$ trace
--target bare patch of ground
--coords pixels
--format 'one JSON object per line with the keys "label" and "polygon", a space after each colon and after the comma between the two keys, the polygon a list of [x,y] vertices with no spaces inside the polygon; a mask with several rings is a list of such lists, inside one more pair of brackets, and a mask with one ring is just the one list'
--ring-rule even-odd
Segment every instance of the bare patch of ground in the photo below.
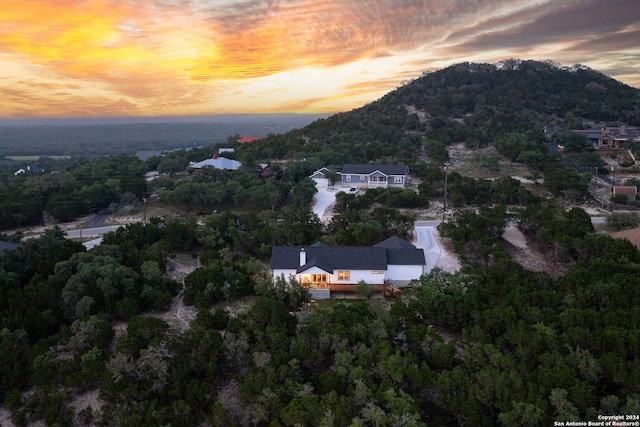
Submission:
{"label": "bare patch of ground", "polygon": [[440,248],[440,255],[436,264],[436,267],[446,272],[453,273],[459,271],[462,267],[458,255],[454,250],[452,242],[448,239],[443,239],[438,230],[434,226],[433,235]]}
{"label": "bare patch of ground", "polygon": [[538,272],[544,272],[553,277],[558,277],[566,272],[566,267],[561,264],[550,259],[544,251],[528,240],[524,234],[516,226],[510,226],[505,228],[503,235],[504,243],[504,247],[514,260],[527,270]]}
{"label": "bare patch of ground", "polygon": [[15,427],[15,425],[12,420],[12,415],[10,411],[2,407],[0,407],[0,426],[5,427]]}
{"label": "bare patch of ground", "polygon": [[174,257],[167,259],[168,276],[177,281],[181,286],[179,293],[173,298],[171,306],[168,311],[154,315],[164,320],[169,324],[171,328],[179,333],[181,333],[188,329],[191,321],[195,319],[197,314],[197,309],[193,306],[189,306],[185,305],[183,300],[184,286],[184,278],[189,274],[199,267],[199,259],[187,254],[179,254]]}
{"label": "bare patch of ground", "polygon": [[94,390],[85,392],[75,395],[70,405],[74,410],[76,415],[87,408],[91,408],[92,413],[95,413],[101,411],[102,405],[98,400],[99,392],[99,388]]}
{"label": "bare patch of ground", "polygon": [[65,231],[79,229],[83,227],[85,223],[89,221],[93,216],[86,216],[77,219],[73,221],[64,223],[55,223],[52,218],[46,220],[44,226],[32,226],[25,228],[11,229],[3,232],[10,235],[21,232],[25,235],[38,235],[44,233],[45,230],[52,228],[55,224],[61,229]]}
{"label": "bare patch of ground", "polygon": [[491,179],[505,176],[524,177],[531,175],[530,169],[525,165],[514,162],[502,156],[494,147],[476,148],[468,148],[462,143],[455,143],[448,146],[448,151],[450,159],[449,164],[449,171],[456,171],[462,175],[480,179]]}
{"label": "bare patch of ground", "polygon": [[238,315],[248,311],[253,305],[255,301],[255,296],[246,296],[241,298],[230,301],[220,302],[215,304],[212,308],[213,310],[218,309],[223,309],[229,313],[233,317],[237,317]]}

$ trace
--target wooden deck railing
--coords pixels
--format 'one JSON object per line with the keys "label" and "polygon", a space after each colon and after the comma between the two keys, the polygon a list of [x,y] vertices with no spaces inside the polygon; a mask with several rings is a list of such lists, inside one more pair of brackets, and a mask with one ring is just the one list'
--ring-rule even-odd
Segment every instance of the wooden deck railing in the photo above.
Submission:
{"label": "wooden deck railing", "polygon": [[385,295],[389,295],[390,297],[400,299],[401,297],[401,290],[387,282],[385,282],[385,287],[384,291]]}

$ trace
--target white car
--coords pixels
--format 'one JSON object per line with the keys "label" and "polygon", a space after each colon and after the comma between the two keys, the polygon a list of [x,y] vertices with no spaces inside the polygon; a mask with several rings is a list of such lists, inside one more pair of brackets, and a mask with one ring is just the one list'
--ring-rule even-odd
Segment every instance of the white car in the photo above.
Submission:
{"label": "white car", "polygon": [[359,189],[356,187],[351,187],[350,189],[349,187],[348,194],[354,194],[354,195],[359,193]]}

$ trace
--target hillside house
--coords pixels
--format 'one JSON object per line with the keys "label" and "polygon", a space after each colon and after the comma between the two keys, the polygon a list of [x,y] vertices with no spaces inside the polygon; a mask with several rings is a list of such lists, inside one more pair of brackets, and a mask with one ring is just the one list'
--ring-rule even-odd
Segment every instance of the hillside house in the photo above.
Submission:
{"label": "hillside house", "polygon": [[248,143],[257,141],[261,138],[253,136],[252,136],[248,137],[245,137],[237,139],[236,142],[241,143]]}
{"label": "hillside house", "polygon": [[640,142],[640,133],[637,128],[633,127],[622,126],[620,127],[605,127],[598,130],[574,130],[573,132],[586,136],[591,143],[594,149],[599,150],[608,150],[621,148],[621,144],[626,141],[633,141]]}
{"label": "hillside house", "polygon": [[627,197],[627,202],[635,202],[637,195],[638,191],[636,186],[614,186],[612,189],[612,195],[623,195]]}
{"label": "hillside house", "polygon": [[371,188],[392,186],[393,187],[404,187],[408,181],[409,170],[407,166],[403,164],[394,165],[374,164],[345,164],[339,172],[342,184],[346,186],[363,186]]}
{"label": "hillside house", "polygon": [[200,169],[204,167],[211,167],[222,170],[229,170],[234,171],[239,169],[242,164],[238,161],[222,157],[216,154],[212,158],[204,160],[200,162],[190,164],[190,168],[196,169]]}
{"label": "hillside house", "polygon": [[338,169],[334,166],[333,165],[329,165],[321,168],[312,173],[311,177],[310,178],[315,180],[320,179],[324,179],[328,178],[328,175],[334,174],[338,174]]}
{"label": "hillside house", "polygon": [[41,168],[36,166],[26,166],[25,168],[21,168],[14,173],[14,176],[33,173],[41,173],[45,170]]}
{"label": "hillside house", "polygon": [[398,237],[392,237],[371,247],[353,246],[329,246],[320,242],[310,246],[273,246],[270,266],[274,281],[282,276],[286,279],[293,277],[302,285],[309,289],[314,299],[329,298],[332,291],[353,292],[360,280],[370,285],[374,291],[384,291],[388,285],[399,287],[406,286],[411,280],[418,279],[424,274],[426,265],[424,251]]}

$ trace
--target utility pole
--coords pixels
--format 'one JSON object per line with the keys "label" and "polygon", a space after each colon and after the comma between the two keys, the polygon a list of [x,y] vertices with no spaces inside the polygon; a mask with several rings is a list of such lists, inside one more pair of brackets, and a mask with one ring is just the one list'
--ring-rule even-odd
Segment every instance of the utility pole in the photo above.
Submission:
{"label": "utility pole", "polygon": [[610,212],[613,212],[614,208],[613,209],[614,203],[613,197],[615,196],[615,185],[616,187],[615,180],[615,167],[611,166],[612,186],[611,190],[610,207]]}
{"label": "utility pole", "polygon": [[442,221],[445,222],[446,211],[447,207],[447,194],[448,174],[448,169],[449,163],[448,161],[444,163],[445,180],[444,193],[444,197],[443,212]]}

